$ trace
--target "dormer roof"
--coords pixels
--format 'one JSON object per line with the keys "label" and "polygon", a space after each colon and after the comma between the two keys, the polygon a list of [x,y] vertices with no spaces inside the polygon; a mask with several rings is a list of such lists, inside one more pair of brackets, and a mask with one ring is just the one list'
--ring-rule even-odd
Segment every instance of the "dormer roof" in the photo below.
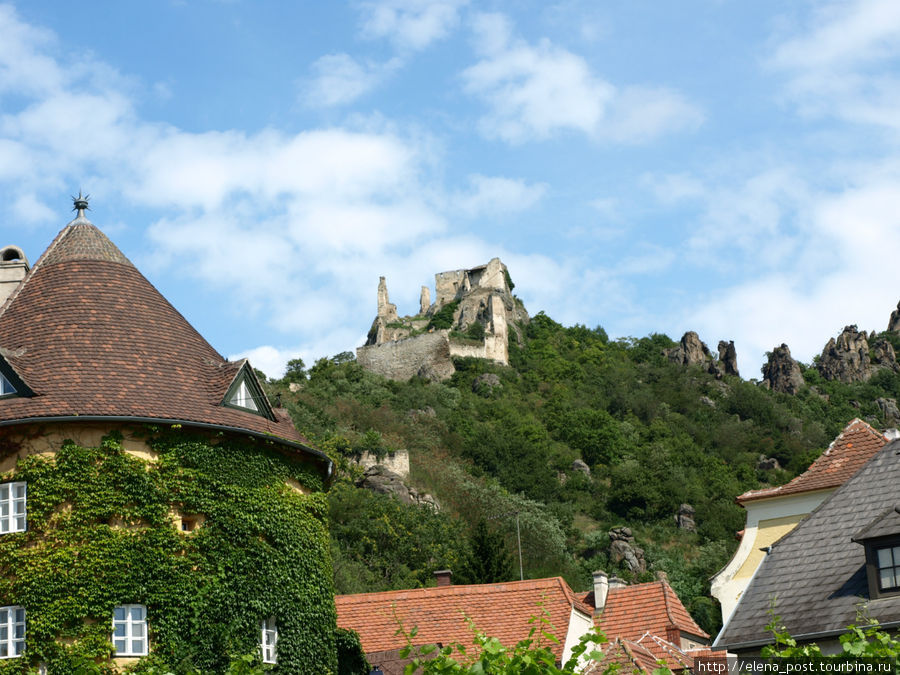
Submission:
{"label": "dormer roof", "polygon": [[756,500],[797,494],[839,487],[850,478],[889,441],[884,435],[862,420],[856,418],[851,421],[822,454],[810,466],[807,470],[784,485],[746,492],[736,498],[740,504]]}
{"label": "dormer roof", "polygon": [[[83,216],[83,211],[62,230],[0,309],[0,373],[5,364],[28,389],[23,395],[0,398],[0,426],[63,418],[91,419],[106,418],[177,423],[242,431],[280,441],[324,458],[323,454],[308,447],[284,410],[272,409],[246,360],[234,363],[222,357],[180,314],[101,231]],[[244,377],[255,386],[254,395],[263,397],[256,412],[222,404],[237,377]]]}

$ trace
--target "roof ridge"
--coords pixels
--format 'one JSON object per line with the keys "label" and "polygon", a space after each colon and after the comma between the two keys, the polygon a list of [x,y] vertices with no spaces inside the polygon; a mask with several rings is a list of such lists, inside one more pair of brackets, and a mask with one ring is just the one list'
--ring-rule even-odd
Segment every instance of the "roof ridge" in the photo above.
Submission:
{"label": "roof ridge", "polygon": [[678,626],[678,622],[673,618],[670,605],[669,600],[667,589],[668,585],[665,580],[660,580],[656,583],[659,583],[662,589],[664,605],[667,617],[671,625]]}

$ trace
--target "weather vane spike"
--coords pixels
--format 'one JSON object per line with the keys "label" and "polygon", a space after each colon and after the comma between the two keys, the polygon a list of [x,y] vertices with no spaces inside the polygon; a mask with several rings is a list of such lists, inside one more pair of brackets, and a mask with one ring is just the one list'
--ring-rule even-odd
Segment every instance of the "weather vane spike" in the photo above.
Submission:
{"label": "weather vane spike", "polygon": [[80,189],[77,197],[72,197],[74,204],[73,210],[78,211],[78,216],[84,216],[84,210],[89,210],[89,203],[90,195],[82,195],[82,191]]}

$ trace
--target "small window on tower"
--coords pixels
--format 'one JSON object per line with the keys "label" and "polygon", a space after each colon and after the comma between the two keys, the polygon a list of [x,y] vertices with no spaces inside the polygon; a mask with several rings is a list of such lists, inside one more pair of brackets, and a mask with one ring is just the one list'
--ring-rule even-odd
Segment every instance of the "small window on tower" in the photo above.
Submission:
{"label": "small window on tower", "polygon": [[12,395],[17,393],[16,389],[13,386],[5,376],[0,372],[0,396]]}
{"label": "small window on tower", "polygon": [[251,391],[247,384],[246,380],[241,380],[239,384],[236,388],[229,402],[231,405],[247,409],[256,412],[259,410]]}

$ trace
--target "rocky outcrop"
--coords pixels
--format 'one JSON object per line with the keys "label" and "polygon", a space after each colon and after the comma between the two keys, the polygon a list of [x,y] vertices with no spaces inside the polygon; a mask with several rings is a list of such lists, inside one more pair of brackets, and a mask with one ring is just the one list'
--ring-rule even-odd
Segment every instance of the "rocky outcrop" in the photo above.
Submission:
{"label": "rocky outcrop", "polygon": [[610,561],[616,565],[623,562],[633,573],[638,574],[646,572],[646,563],[643,550],[634,545],[634,537],[630,528],[626,527],[617,527],[607,532],[611,541],[609,552]]}
{"label": "rocky outcrop", "polygon": [[436,510],[440,510],[440,505],[434,497],[427,493],[423,493],[405,484],[401,476],[382,465],[375,465],[368,468],[356,483],[357,487],[368,489],[378,493],[390,495],[407,504],[413,504],[427,506]]}
{"label": "rocky outcrop", "polygon": [[591,476],[591,472],[590,468],[582,459],[577,459],[573,461],[571,466],[571,470],[576,472],[580,472],[589,477]]}
{"label": "rocky outcrop", "polygon": [[670,361],[678,364],[687,366],[692,365],[703,365],[712,360],[712,355],[705,343],[700,340],[699,335],[693,331],[688,331],[683,336],[678,346],[667,351],[667,355]]}
{"label": "rocky outcrop", "polygon": [[768,359],[762,370],[763,378],[762,384],[773,391],[792,395],[798,393],[801,387],[805,384],[799,364],[791,356],[790,350],[785,343],[774,349],[768,355]]}
{"label": "rocky outcrop", "polygon": [[763,471],[776,470],[781,468],[780,464],[777,458],[770,458],[761,454],[758,458],[757,466],[756,468]]}
{"label": "rocky outcrop", "polygon": [[696,332],[688,331],[683,336],[678,346],[666,351],[666,355],[671,362],[686,366],[699,366],[704,367],[706,371],[720,379],[725,375],[739,376],[736,352],[733,341],[719,341],[719,356],[718,361]]}
{"label": "rocky outcrop", "polygon": [[879,409],[884,419],[886,424],[896,426],[900,421],[900,408],[898,408],[897,401],[892,398],[876,398],[875,403]]}
{"label": "rocky outcrop", "polygon": [[831,380],[836,380],[847,383],[865,381],[881,368],[888,368],[896,372],[900,370],[893,347],[887,340],[875,338],[874,332],[871,337],[873,343],[869,343],[870,336],[864,331],[859,331],[855,325],[845,327],[839,336],[828,341],[818,361],[817,368],[824,378]]}
{"label": "rocky outcrop", "polygon": [[676,526],[680,529],[692,532],[696,531],[696,524],[694,519],[695,509],[689,504],[681,504],[675,518]]}
{"label": "rocky outcrop", "polygon": [[500,389],[502,386],[499,376],[493,373],[482,373],[474,378],[472,385],[472,391],[476,393],[489,394],[493,392],[495,388]]}
{"label": "rocky outcrop", "polygon": [[728,341],[720,340],[718,344],[719,362],[724,371],[725,375],[739,376],[736,351],[733,341]]}
{"label": "rocky outcrop", "polygon": [[891,313],[887,330],[889,332],[900,333],[900,302],[898,302],[897,308]]}

